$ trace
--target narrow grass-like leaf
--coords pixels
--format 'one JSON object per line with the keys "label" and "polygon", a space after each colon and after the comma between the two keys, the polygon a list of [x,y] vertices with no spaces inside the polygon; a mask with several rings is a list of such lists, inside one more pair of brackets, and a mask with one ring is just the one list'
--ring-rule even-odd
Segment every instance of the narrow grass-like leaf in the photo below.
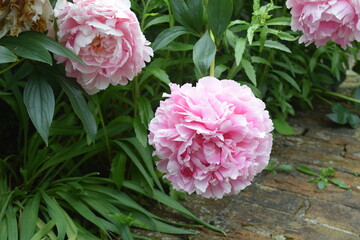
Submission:
{"label": "narrow grass-like leaf", "polygon": [[7,231],[8,239],[12,239],[17,240],[18,238],[18,224],[16,216],[16,210],[13,206],[9,205],[6,213],[7,225]]}
{"label": "narrow grass-like leaf", "polygon": [[136,137],[141,145],[144,147],[148,146],[147,145],[148,140],[147,135],[147,129],[143,123],[141,121],[139,116],[135,117],[135,118],[133,122],[133,125]]}
{"label": "narrow grass-like leaf", "polygon": [[96,136],[97,130],[96,122],[94,116],[91,112],[86,102],[84,97],[80,91],[68,83],[66,79],[62,78],[60,78],[58,82],[60,83],[67,96],[68,96],[75,113],[79,118],[83,124],[86,132],[91,140],[94,141]]}
{"label": "narrow grass-like leaf", "polygon": [[47,206],[47,209],[50,216],[54,221],[55,219],[56,227],[57,227],[58,239],[64,239],[66,232],[68,232],[68,237],[69,239],[73,239],[77,234],[76,227],[75,229],[73,225],[67,225],[67,220],[63,212],[65,212],[64,211],[54,198],[50,198],[45,192],[42,192],[42,196]]}
{"label": "narrow grass-like leaf", "polygon": [[35,232],[37,220],[38,220],[38,212],[40,205],[40,201],[41,197],[40,193],[37,193],[34,197],[29,200],[25,206],[25,207],[21,216],[20,223],[20,240],[28,240],[32,238]]}
{"label": "narrow grass-like leaf", "polygon": [[144,162],[146,167],[152,178],[155,182],[160,190],[163,191],[164,191],[157,175],[154,166],[154,164],[151,151],[149,148],[149,146],[144,147],[140,145],[138,140],[135,138],[127,138],[125,140],[132,144],[135,149],[137,150]]}
{"label": "narrow grass-like leaf", "polygon": [[118,189],[120,189],[125,178],[126,162],[126,155],[121,152],[120,152],[112,159],[111,168],[111,173],[110,177],[114,182]]}
{"label": "narrow grass-like leaf", "polygon": [[24,94],[24,101],[27,111],[32,122],[46,144],[48,144],[48,139],[50,126],[53,118],[55,106],[55,98],[51,87],[39,72],[35,71],[30,75],[28,82],[25,87]]}
{"label": "narrow grass-like leaf", "polygon": [[113,218],[111,218],[111,212],[119,212],[119,209],[118,209],[113,205],[109,202],[98,199],[93,199],[89,197],[85,197],[84,200],[89,206],[111,222],[117,227],[122,238],[126,240],[132,240],[133,238],[130,231],[129,226],[119,221],[113,221]]}
{"label": "narrow grass-like leaf", "polygon": [[130,181],[124,181],[124,182],[123,186],[129,189],[149,197],[154,199],[167,206],[179,212],[193,220],[205,226],[210,229],[220,232],[226,235],[226,234],[223,230],[212,225],[198,218],[187,209],[184,207],[178,202],[166,194],[156,189],[154,189],[154,193],[152,196],[148,194],[139,186]]}
{"label": "narrow grass-like leaf", "polygon": [[128,145],[123,142],[119,141],[115,141],[115,142],[128,156],[138,169],[145,179],[148,184],[150,188],[150,189],[154,189],[153,186],[153,181],[145,169],[142,163],[133,151]]}
{"label": "narrow grass-like leaf", "polygon": [[17,56],[10,51],[10,50],[3,46],[0,46],[0,64],[5,63],[9,63],[18,61],[18,60]]}
{"label": "narrow grass-like leaf", "polygon": [[57,192],[57,194],[66,201],[67,201],[74,210],[80,215],[86,219],[91,222],[102,231],[106,232],[107,230],[104,225],[106,222],[101,221],[99,217],[94,214],[81,200],[82,199],[72,197],[70,193],[60,192],[61,191]]}
{"label": "narrow grass-like leaf", "polygon": [[42,240],[52,229],[55,225],[55,221],[54,220],[50,220],[48,223],[41,227],[31,239],[32,240]]}

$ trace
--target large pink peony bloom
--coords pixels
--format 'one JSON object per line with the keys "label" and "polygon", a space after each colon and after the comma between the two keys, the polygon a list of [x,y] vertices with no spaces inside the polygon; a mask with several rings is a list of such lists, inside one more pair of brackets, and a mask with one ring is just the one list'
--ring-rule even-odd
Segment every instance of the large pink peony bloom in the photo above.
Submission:
{"label": "large pink peony bloom", "polygon": [[287,0],[286,4],[288,8],[291,8],[292,20],[291,27],[292,25],[292,30],[301,30],[303,33],[299,40],[300,43],[305,43],[308,45],[314,42],[317,47],[325,45],[330,40],[334,41],[345,49],[347,45],[351,45],[351,42],[355,40],[360,41],[359,4],[360,6],[359,0]]}
{"label": "large pink peony bloom", "polygon": [[255,97],[249,87],[239,84],[232,80],[219,80],[213,77],[204,77],[197,84],[195,88],[188,83],[181,87],[175,84],[170,85],[171,93],[163,95],[169,98],[161,102],[149,126],[149,143],[155,147],[155,153],[161,160],[156,164],[160,171],[166,173],[164,177],[170,180],[175,189],[189,193],[195,192],[205,197],[221,198],[226,194],[236,194],[250,184],[254,176],[262,170],[268,163],[272,145],[272,136],[269,132],[274,128],[263,102]]}
{"label": "large pink peony bloom", "polygon": [[59,0],[54,10],[59,30],[57,33],[59,42],[75,52],[87,65],[83,65],[77,62],[60,56],[56,56],[58,63],[65,63],[66,67],[67,76],[77,78],[78,83],[84,88],[87,93],[92,94],[108,87],[110,83],[114,85],[120,84],[125,85],[137,75],[145,65],[145,62],[149,62],[153,52],[140,29],[138,21],[135,15],[130,9],[130,2],[127,0],[75,0],[71,3],[63,0]]}

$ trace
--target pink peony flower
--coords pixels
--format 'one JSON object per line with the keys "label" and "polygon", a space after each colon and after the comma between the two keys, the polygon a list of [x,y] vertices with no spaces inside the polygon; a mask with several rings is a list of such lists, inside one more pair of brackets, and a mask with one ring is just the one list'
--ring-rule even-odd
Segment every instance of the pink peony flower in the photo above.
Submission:
{"label": "pink peony flower", "polygon": [[87,65],[84,65],[72,60],[59,56],[55,57],[59,63],[65,63],[66,67],[67,76],[77,78],[78,83],[84,88],[87,93],[93,94],[108,87],[110,83],[114,85],[120,84],[125,85],[136,76],[150,59],[153,54],[153,50],[148,46],[150,43],[145,38],[140,29],[139,23],[135,15],[130,9],[130,2],[127,0],[75,0],[71,3],[64,0],[59,0],[56,5],[54,11],[57,18],[58,30],[57,34],[59,42],[67,47],[77,54]]}
{"label": "pink peony flower", "polygon": [[190,194],[194,192],[205,197],[221,198],[226,194],[236,194],[250,184],[254,176],[262,170],[268,163],[272,145],[272,136],[270,132],[274,127],[263,102],[255,97],[249,87],[239,84],[232,80],[219,80],[213,77],[203,77],[194,88],[190,84],[186,84],[181,87],[175,83],[170,85],[171,93],[163,95],[170,98],[160,102],[160,106],[156,111],[155,116],[149,124],[149,143],[155,147],[155,153],[161,160],[156,164],[160,171],[166,173],[164,177],[171,181],[173,187],[177,190],[186,192]]}
{"label": "pink peony flower", "polygon": [[286,4],[288,8],[291,8],[292,20],[291,27],[292,25],[292,30],[300,30],[304,34],[300,37],[299,42],[308,45],[314,42],[317,47],[325,45],[329,41],[331,40],[335,42],[345,49],[347,45],[351,45],[351,42],[355,40],[360,41],[360,31],[359,14],[360,10],[359,6],[360,4],[358,0],[287,0]]}

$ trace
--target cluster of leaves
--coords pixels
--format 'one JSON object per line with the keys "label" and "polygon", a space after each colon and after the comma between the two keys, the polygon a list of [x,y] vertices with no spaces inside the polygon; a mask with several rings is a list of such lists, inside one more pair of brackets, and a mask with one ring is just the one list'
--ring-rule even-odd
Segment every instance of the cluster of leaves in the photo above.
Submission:
{"label": "cluster of leaves", "polygon": [[161,4],[156,1],[147,2],[131,1],[140,17],[146,9],[150,11],[144,24],[145,28],[149,29],[147,36],[153,42],[152,46],[156,54],[156,59],[150,65],[154,67],[161,66],[161,71],[164,76],[171,76],[171,81],[181,84],[187,82],[196,82],[198,78],[209,75],[213,75],[220,79],[232,79],[249,86],[257,96],[265,101],[274,121],[275,129],[282,134],[294,134],[293,130],[286,122],[287,116],[295,114],[294,103],[304,107],[311,107],[314,96],[322,95],[318,90],[334,89],[345,80],[345,71],[349,67],[348,63],[349,55],[355,53],[357,48],[355,47],[346,52],[335,44],[331,44],[321,47],[298,45],[298,34],[290,31],[290,19],[284,1],[252,1],[228,0],[222,1],[210,0],[206,1],[198,0],[190,1],[172,0],[165,1]]}
{"label": "cluster of leaves", "polygon": [[[353,98],[348,98],[352,101],[356,103],[352,105],[354,106],[350,110],[349,107],[345,107],[343,104],[339,103],[333,103],[331,107],[332,111],[332,113],[327,114],[327,117],[337,124],[339,124],[343,125],[348,124],[353,128],[357,128],[360,124],[360,119],[358,115],[352,111],[357,111],[355,110],[359,109],[360,103],[360,87],[358,87],[354,89]],[[345,98],[346,99],[349,97]]]}
{"label": "cluster of leaves", "polygon": [[322,168],[317,172],[316,172],[310,168],[305,166],[300,166],[296,168],[296,169],[301,172],[315,177],[308,181],[313,183],[317,183],[317,188],[321,190],[325,188],[328,184],[329,182],[340,188],[348,190],[351,188],[342,181],[338,179],[334,178],[335,172],[335,171],[332,167],[326,168]]}

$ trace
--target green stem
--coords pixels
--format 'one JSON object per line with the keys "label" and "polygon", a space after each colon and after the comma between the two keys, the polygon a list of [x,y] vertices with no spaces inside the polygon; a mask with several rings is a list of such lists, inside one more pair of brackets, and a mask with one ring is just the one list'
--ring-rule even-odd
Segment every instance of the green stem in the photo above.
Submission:
{"label": "green stem", "polygon": [[[215,76],[215,56],[210,66],[210,76]],[[215,38],[211,30],[209,29],[210,36],[213,42],[216,44],[215,42]]]}
{"label": "green stem", "polygon": [[99,101],[96,101],[97,106],[100,119],[100,122],[103,129],[105,141],[106,146],[107,150],[108,156],[109,161],[111,162],[111,150],[108,134],[105,124],[105,123],[101,109],[101,107]]}
{"label": "green stem", "polygon": [[359,103],[360,105],[360,100],[337,93],[329,91],[326,91],[318,89],[313,89],[312,91],[319,93],[325,94],[331,96],[335,97],[349,101],[356,103]]}
{"label": "green stem", "polygon": [[9,70],[20,63],[24,61],[26,59],[22,58],[24,59],[21,59],[18,61],[11,64],[5,68],[1,70],[0,69],[0,74],[1,74]]}

